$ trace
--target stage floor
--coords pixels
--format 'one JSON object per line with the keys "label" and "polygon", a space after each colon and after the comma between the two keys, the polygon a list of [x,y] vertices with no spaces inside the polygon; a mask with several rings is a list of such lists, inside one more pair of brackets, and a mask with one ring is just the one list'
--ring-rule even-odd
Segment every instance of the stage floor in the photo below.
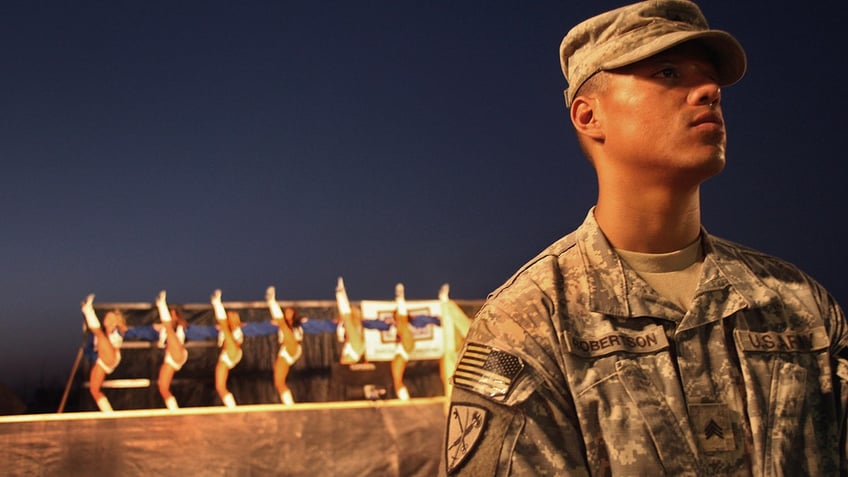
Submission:
{"label": "stage floor", "polygon": [[91,475],[112,476],[144,475],[265,476],[398,476],[427,477],[437,475],[444,435],[445,397],[411,399],[410,401],[354,401],[298,404],[288,407],[279,404],[245,405],[230,410],[224,407],[189,407],[174,411],[163,409],[129,410],[110,413],[84,412],[6,416],[0,417],[0,462],[4,463],[4,475]]}

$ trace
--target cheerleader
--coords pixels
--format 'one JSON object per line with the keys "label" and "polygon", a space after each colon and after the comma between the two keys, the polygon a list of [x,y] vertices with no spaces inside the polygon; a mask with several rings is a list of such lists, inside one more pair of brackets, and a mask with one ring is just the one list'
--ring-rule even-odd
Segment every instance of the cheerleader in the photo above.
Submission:
{"label": "cheerleader", "polygon": [[409,358],[409,353],[414,349],[414,339],[412,332],[405,300],[404,286],[402,283],[398,283],[395,288],[395,294],[396,308],[394,312],[394,318],[396,331],[397,341],[396,353],[391,363],[391,370],[394,388],[398,399],[405,400],[409,400],[410,396],[408,390],[403,381],[403,378]]}
{"label": "cheerleader", "polygon": [[185,331],[187,324],[176,308],[169,309],[166,300],[166,293],[163,289],[158,295],[155,302],[160,318],[161,323],[159,327],[160,338],[159,345],[165,348],[163,361],[158,376],[158,388],[166,406],[170,410],[175,410],[179,408],[178,404],[170,389],[174,374],[181,369],[188,359],[188,353],[184,345],[185,339]]}
{"label": "cheerleader", "polygon": [[221,300],[221,290],[214,291],[211,297],[211,302],[219,331],[218,340],[221,351],[215,370],[215,386],[223,404],[230,409],[237,407],[234,397],[227,387],[229,371],[239,363],[243,355],[241,347],[244,337],[241,327],[240,315],[233,311],[226,311]]}
{"label": "cheerleader", "polygon": [[340,359],[340,364],[352,364],[360,362],[363,359],[365,351],[365,346],[361,315],[358,311],[351,308],[342,277],[339,276],[336,289],[336,298],[339,314],[339,330],[344,332],[339,333],[339,339],[344,341]]}
{"label": "cheerleader", "polygon": [[93,305],[94,294],[89,294],[82,303],[81,310],[84,316],[86,325],[94,337],[94,347],[98,356],[95,364],[91,370],[89,381],[90,392],[99,409],[104,412],[112,412],[111,404],[101,389],[106,376],[112,373],[120,363],[121,357],[120,349],[123,342],[123,336],[127,329],[124,315],[118,310],[111,310],[104,316],[102,326],[94,310]]}
{"label": "cheerleader", "polygon": [[275,287],[271,286],[266,289],[266,299],[273,322],[278,328],[278,341],[280,345],[274,366],[274,383],[282,403],[286,405],[294,404],[293,396],[286,382],[291,366],[302,356],[302,347],[303,333],[301,325],[301,319],[294,307],[287,307],[283,311],[275,298]]}

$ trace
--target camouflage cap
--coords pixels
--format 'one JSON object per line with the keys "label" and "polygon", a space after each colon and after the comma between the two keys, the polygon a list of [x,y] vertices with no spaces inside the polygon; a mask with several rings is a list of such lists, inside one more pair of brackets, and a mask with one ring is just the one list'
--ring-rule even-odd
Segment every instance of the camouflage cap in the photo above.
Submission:
{"label": "camouflage cap", "polygon": [[682,43],[695,40],[704,45],[714,53],[720,86],[727,86],[740,80],[746,69],[746,57],[743,48],[735,38],[725,31],[710,29],[705,18],[696,4],[687,0],[648,0],[612,10],[591,18],[577,25],[568,32],[560,45],[560,58],[563,73],[570,87],[565,92],[566,106],[570,107],[576,93],[586,80],[598,72],[622,67],[642,60]]}

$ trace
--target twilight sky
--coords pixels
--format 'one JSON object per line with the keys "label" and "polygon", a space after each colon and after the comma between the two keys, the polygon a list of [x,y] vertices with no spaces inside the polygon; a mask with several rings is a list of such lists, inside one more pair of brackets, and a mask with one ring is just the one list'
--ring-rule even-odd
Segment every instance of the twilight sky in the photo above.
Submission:
{"label": "twilight sky", "polygon": [[[332,299],[336,276],[344,275],[351,299],[391,299],[395,282],[405,282],[408,299],[434,298],[441,283],[450,281],[455,298],[482,299],[535,253],[580,224],[596,196],[593,173],[578,150],[563,102],[558,46],[566,30],[582,19],[626,2],[598,1],[244,1],[126,1],[34,2],[15,0],[0,5],[0,218],[0,294],[5,341],[0,360],[0,383],[29,386],[43,379],[66,380],[82,335],[79,302],[88,293],[97,293],[97,302],[149,302],[164,288],[173,303],[206,303],[212,289],[222,288],[225,302],[261,300],[266,286],[276,285],[279,299]],[[848,257],[840,247],[845,204],[843,146],[846,124],[843,63],[846,44],[836,0],[783,9],[774,1],[767,12],[756,2],[713,1],[700,4],[712,27],[733,32],[748,52],[749,68],[741,83],[724,91],[723,104],[729,132],[728,167],[703,186],[703,222],[709,232],[790,260],[822,282],[844,306],[848,301]]]}

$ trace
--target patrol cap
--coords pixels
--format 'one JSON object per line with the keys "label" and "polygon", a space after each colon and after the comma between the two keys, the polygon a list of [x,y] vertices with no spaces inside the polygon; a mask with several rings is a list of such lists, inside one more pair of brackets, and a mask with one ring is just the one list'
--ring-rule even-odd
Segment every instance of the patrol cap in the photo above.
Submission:
{"label": "patrol cap", "polygon": [[746,69],[746,55],[740,43],[731,35],[724,31],[710,29],[705,18],[696,4],[687,0],[648,0],[615,9],[586,20],[572,28],[563,39],[560,48],[560,57],[562,70],[569,87],[565,91],[566,106],[570,107],[576,93],[586,80],[598,72],[630,65],[685,42],[696,41],[707,47],[714,55],[720,86],[728,86],[740,80]]}

